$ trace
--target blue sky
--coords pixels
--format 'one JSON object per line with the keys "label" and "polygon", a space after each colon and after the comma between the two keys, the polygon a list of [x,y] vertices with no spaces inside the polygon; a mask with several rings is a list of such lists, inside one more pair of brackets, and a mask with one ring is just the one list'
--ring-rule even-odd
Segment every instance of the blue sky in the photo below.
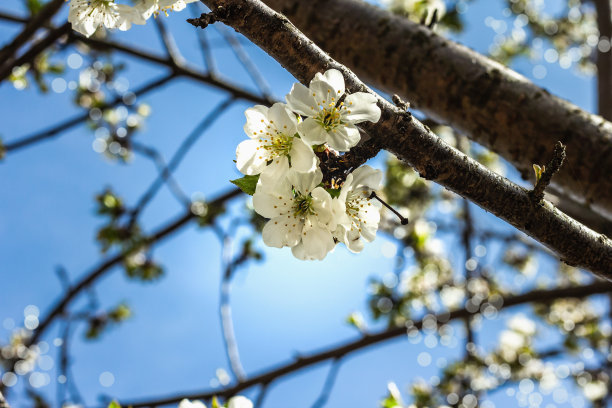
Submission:
{"label": "blue sky", "polygon": [[[221,246],[211,230],[190,226],[154,249],[154,258],[164,265],[167,273],[157,282],[146,284],[129,281],[117,267],[94,287],[102,308],[126,301],[134,311],[134,318],[104,334],[100,342],[83,341],[83,326],[75,328],[72,372],[88,405],[96,404],[99,394],[128,399],[172,393],[177,391],[208,389],[217,368],[228,368],[220,335],[218,309]],[[152,163],[138,155],[127,166],[105,158],[92,150],[93,133],[81,125],[54,139],[7,156],[0,166],[0,282],[2,287],[0,341],[6,342],[12,322],[22,324],[25,306],[36,305],[43,313],[63,291],[54,269],[61,265],[74,281],[101,259],[94,233],[103,220],[94,214],[94,196],[109,186],[132,205],[156,176]],[[367,279],[393,271],[393,261],[382,253],[388,242],[382,236],[357,256],[340,247],[322,263],[300,262],[287,250],[265,250],[265,262],[240,270],[233,280],[232,303],[236,335],[245,369],[250,374],[291,359],[297,352],[307,352],[357,337],[356,331],[344,323],[346,316],[357,309],[367,314]],[[427,349],[422,342],[415,344],[399,339],[360,352],[343,362],[328,407],[374,407],[384,395],[388,381],[395,381],[403,389],[417,374],[425,379],[440,374],[435,362],[461,355],[460,347]],[[240,101],[221,116],[192,149],[175,173],[185,191],[211,197],[232,187],[227,181],[239,176],[233,162],[236,146],[243,138],[244,110],[251,105]],[[152,115],[137,139],[162,151],[167,160],[200,119],[225,96],[221,93],[186,79],[181,79],[141,99],[152,107]],[[75,113],[71,92],[41,94],[34,86],[18,92],[6,81],[0,85],[0,135],[5,143],[57,122]],[[543,78],[533,78],[533,63],[522,59],[513,68],[538,84],[590,111],[594,105],[594,80],[542,61],[548,74]],[[301,372],[272,386],[263,406],[270,408],[309,406],[316,400],[326,374],[327,363]],[[489,15],[502,20],[502,1],[476,0],[468,7],[467,31],[457,39],[480,52],[486,52],[494,32],[483,23]],[[194,29],[183,20],[191,14],[188,10],[164,20],[172,31],[185,58],[194,64],[202,64]],[[142,215],[142,225],[149,232],[183,212],[165,187]],[[288,92],[294,79],[255,46],[245,46],[272,86],[275,96],[280,99]],[[130,63],[123,75],[132,89],[164,73],[162,69],[117,54],[116,60]],[[149,25],[114,34],[116,40],[139,45],[153,52],[164,52],[153,26]],[[214,47],[220,73],[235,83],[249,83],[248,77],[226,47]],[[0,22],[0,44],[6,43],[20,28],[13,23]],[[500,319],[485,324],[494,329],[491,336],[482,335],[483,343],[495,343],[505,312]],[[3,0],[0,10],[22,13],[19,0]],[[61,328],[57,324],[48,333],[49,355],[56,360],[56,348],[51,344]],[[478,222],[502,227],[506,224],[478,210]],[[418,367],[416,357],[425,351],[432,354],[432,365]],[[517,406],[500,391],[492,399],[499,406]],[[112,372],[115,381],[107,388],[100,383],[101,373]],[[29,406],[14,393],[9,397],[16,407]],[[232,214],[238,214],[245,203],[241,198],[232,205]],[[79,70],[67,68],[66,81],[76,80]],[[54,396],[53,384],[40,389],[45,395]],[[66,58],[76,51],[70,48],[55,58]],[[45,371],[55,382],[55,368]],[[213,45],[221,42],[211,29]],[[76,306],[86,304],[86,298],[81,298]],[[57,22],[67,17],[64,9]],[[382,165],[382,156],[373,165]],[[19,389],[27,378],[20,378]],[[256,247],[265,249],[259,240]]]}

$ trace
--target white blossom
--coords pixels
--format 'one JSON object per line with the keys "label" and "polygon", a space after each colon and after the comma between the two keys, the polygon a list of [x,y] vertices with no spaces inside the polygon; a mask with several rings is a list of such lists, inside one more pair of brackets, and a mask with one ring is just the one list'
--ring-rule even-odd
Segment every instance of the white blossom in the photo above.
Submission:
{"label": "white blossom", "polygon": [[144,24],[145,21],[137,10],[130,6],[117,4],[112,0],[71,0],[69,11],[68,21],[72,24],[73,29],[87,37],[91,36],[102,25],[109,29],[117,28],[123,31],[128,30],[132,24]]}
{"label": "white blossom", "polygon": [[259,180],[253,199],[253,205],[256,212],[265,217],[270,219],[263,228],[262,234],[264,243],[269,246],[280,248],[287,246],[292,248],[293,255],[300,259],[315,259],[322,260],[335,245],[331,231],[336,228],[331,208],[332,199],[329,193],[319,186],[322,180],[322,172],[317,168],[315,172],[307,173],[289,172],[285,179],[273,184],[266,184]]}
{"label": "white blossom", "polygon": [[339,223],[333,235],[340,241],[344,243],[351,252],[360,252],[364,246],[364,241],[370,242],[374,240],[380,219],[380,204],[370,198],[372,191],[379,188],[383,173],[365,164],[348,175],[342,187],[338,198],[334,199],[333,208]]}
{"label": "white blossom", "polygon": [[586,398],[592,401],[596,401],[601,399],[607,395],[608,390],[606,384],[602,381],[595,381],[584,384],[583,391]]}
{"label": "white blossom", "polygon": [[445,307],[449,309],[455,309],[459,307],[462,303],[465,297],[465,290],[462,288],[454,286],[445,286],[440,292],[440,296],[441,300]]}
{"label": "white blossom", "polygon": [[360,141],[359,129],[354,125],[365,121],[378,122],[381,112],[377,105],[377,98],[372,94],[360,92],[348,95],[340,102],[341,97],[345,94],[344,78],[339,70],[331,69],[322,74],[318,72],[307,87],[299,83],[295,83],[286,98],[290,109],[299,114],[308,117],[298,125],[298,129],[304,141],[312,145],[326,143],[332,148],[340,152],[348,151]]}
{"label": "white blossom", "polygon": [[228,403],[227,408],[253,408],[253,403],[247,398],[243,396],[238,395],[229,399]]}
{"label": "white blossom", "polygon": [[148,19],[152,15],[156,17],[161,11],[167,15],[168,15],[168,11],[179,11],[183,10],[186,6],[186,4],[191,3],[198,0],[143,0],[138,4],[137,3],[136,8],[141,14],[144,19]]}
{"label": "white blossom", "polygon": [[510,319],[508,323],[508,327],[513,330],[517,332],[521,333],[527,336],[533,336],[536,331],[536,325],[533,321],[522,314],[518,314]]}
{"label": "white blossom", "polygon": [[181,400],[178,406],[178,408],[206,408],[205,404],[202,402],[197,400],[193,401],[191,401],[187,399],[182,399],[184,400]]}
{"label": "white blossom", "polygon": [[310,145],[306,144],[301,138],[297,137],[297,116],[289,110],[285,104],[277,103],[270,108],[260,105],[246,110],[245,115],[247,119],[244,130],[250,139],[242,142],[238,146],[236,151],[237,167],[243,174],[250,175],[262,174],[263,177],[268,179],[262,182],[273,182],[284,179],[290,169],[300,172],[313,172],[317,165],[317,159]]}

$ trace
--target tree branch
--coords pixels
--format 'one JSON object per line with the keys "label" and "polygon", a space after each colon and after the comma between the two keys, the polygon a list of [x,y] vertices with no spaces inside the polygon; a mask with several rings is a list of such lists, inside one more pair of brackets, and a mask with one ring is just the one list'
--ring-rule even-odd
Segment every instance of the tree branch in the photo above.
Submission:
{"label": "tree branch", "polygon": [[[54,320],[65,313],[66,309],[82,290],[90,286],[107,273],[115,266],[124,260],[129,253],[120,253],[96,265],[77,282],[59,299],[56,302],[41,320],[39,325],[27,343],[29,345],[36,343],[46,331]],[[145,244],[149,246],[153,246],[157,244],[174,233],[194,219],[196,216],[189,211],[154,232],[147,238]],[[233,189],[219,196],[208,203],[209,207],[220,206],[226,202],[242,194],[241,190],[237,189]],[[215,215],[210,215],[213,220]]]}
{"label": "tree branch", "polygon": [[[612,120],[612,52],[609,48],[605,53],[598,49],[596,62],[597,70],[597,84],[598,114],[608,120]],[[597,22],[600,38],[605,37],[612,42],[612,12],[611,5],[609,0],[594,0],[597,16]]]}
{"label": "tree branch", "polygon": [[348,69],[332,59],[293,26],[286,18],[275,12],[258,0],[203,0],[219,20],[231,26],[251,40],[279,62],[302,83],[308,84],[315,74],[333,68],[340,70],[344,76],[348,93],[369,92],[378,97],[382,113],[378,123],[361,125],[363,129],[383,147],[415,168],[423,178],[429,179],[468,199],[536,239],[557,253],[563,261],[571,265],[588,269],[607,279],[612,279],[612,241],[603,235],[599,235],[559,211],[547,202],[533,209],[528,191],[495,173],[446,144],[417,120],[371,91]]}
{"label": "tree branch", "polygon": [[[131,402],[121,402],[121,406],[129,406],[133,408],[152,407],[175,404],[184,398],[206,400],[216,396],[226,398],[257,385],[270,383],[278,379],[303,369],[331,359],[338,359],[354,352],[385,341],[406,335],[406,327],[398,327],[389,329],[373,334],[368,334],[356,340],[344,343],[307,355],[303,355],[296,360],[268,369],[242,382],[224,388],[192,393],[178,393],[172,396]],[[612,291],[612,283],[606,282],[599,282],[586,286],[562,288],[547,290],[535,290],[526,294],[503,298],[501,309],[533,302],[547,303],[560,298],[580,298],[596,294],[606,293]],[[450,313],[450,317],[446,314],[449,320],[462,319],[472,314],[465,309],[460,309]],[[416,321],[413,326],[420,330],[424,321]]]}
{"label": "tree branch", "polygon": [[441,123],[447,123],[479,143],[498,153],[519,169],[524,177],[533,179],[532,165],[549,156],[555,142],[559,140],[568,146],[568,161],[552,183],[573,198],[612,219],[612,149],[612,124],[548,93],[515,72],[463,46],[443,38],[424,27],[362,1],[352,0],[264,0],[268,5],[284,14],[313,41],[372,85],[391,94],[396,93],[410,101],[415,107]]}

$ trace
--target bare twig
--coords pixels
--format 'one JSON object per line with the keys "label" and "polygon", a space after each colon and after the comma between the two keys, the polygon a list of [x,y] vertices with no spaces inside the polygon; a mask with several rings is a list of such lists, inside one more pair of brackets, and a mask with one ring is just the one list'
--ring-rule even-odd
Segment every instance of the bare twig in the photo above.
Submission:
{"label": "bare twig", "polygon": [[331,364],[321,392],[319,396],[312,406],[312,408],[323,408],[327,402],[330,396],[338,374],[341,364],[341,359],[334,359]]}
{"label": "bare twig", "polygon": [[553,175],[557,173],[561,167],[566,157],[565,147],[561,142],[557,142],[554,149],[552,158],[546,166],[540,178],[538,179],[534,188],[529,194],[534,204],[541,203],[544,197],[544,190],[549,185]]}
{"label": "bare twig", "polygon": [[169,190],[177,200],[187,208],[192,204],[190,199],[180,186],[177,180],[172,176],[171,171],[166,164],[161,154],[156,149],[139,143],[131,142],[131,146],[134,151],[138,152],[151,159],[158,169],[158,177],[167,185]]}

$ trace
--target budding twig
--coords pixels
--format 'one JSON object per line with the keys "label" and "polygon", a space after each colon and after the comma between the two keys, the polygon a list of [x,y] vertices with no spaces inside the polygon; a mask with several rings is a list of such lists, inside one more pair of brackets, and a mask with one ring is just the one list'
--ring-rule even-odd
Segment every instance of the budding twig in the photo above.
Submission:
{"label": "budding twig", "polygon": [[374,198],[378,200],[378,201],[392,212],[399,218],[402,225],[407,225],[409,222],[408,218],[407,218],[403,216],[396,210],[383,200],[373,191],[370,196],[370,198]]}
{"label": "budding twig", "polygon": [[552,158],[546,166],[544,171],[541,176],[536,182],[536,184],[533,189],[529,192],[529,196],[533,204],[540,203],[544,197],[544,190],[549,184],[554,174],[558,172],[561,167],[566,156],[566,150],[565,146],[559,140],[555,145]]}
{"label": "budding twig", "polygon": [[209,25],[215,23],[217,20],[216,16],[212,13],[203,13],[199,16],[201,17],[187,19],[186,21],[196,27],[200,27],[200,28],[204,29]]}

